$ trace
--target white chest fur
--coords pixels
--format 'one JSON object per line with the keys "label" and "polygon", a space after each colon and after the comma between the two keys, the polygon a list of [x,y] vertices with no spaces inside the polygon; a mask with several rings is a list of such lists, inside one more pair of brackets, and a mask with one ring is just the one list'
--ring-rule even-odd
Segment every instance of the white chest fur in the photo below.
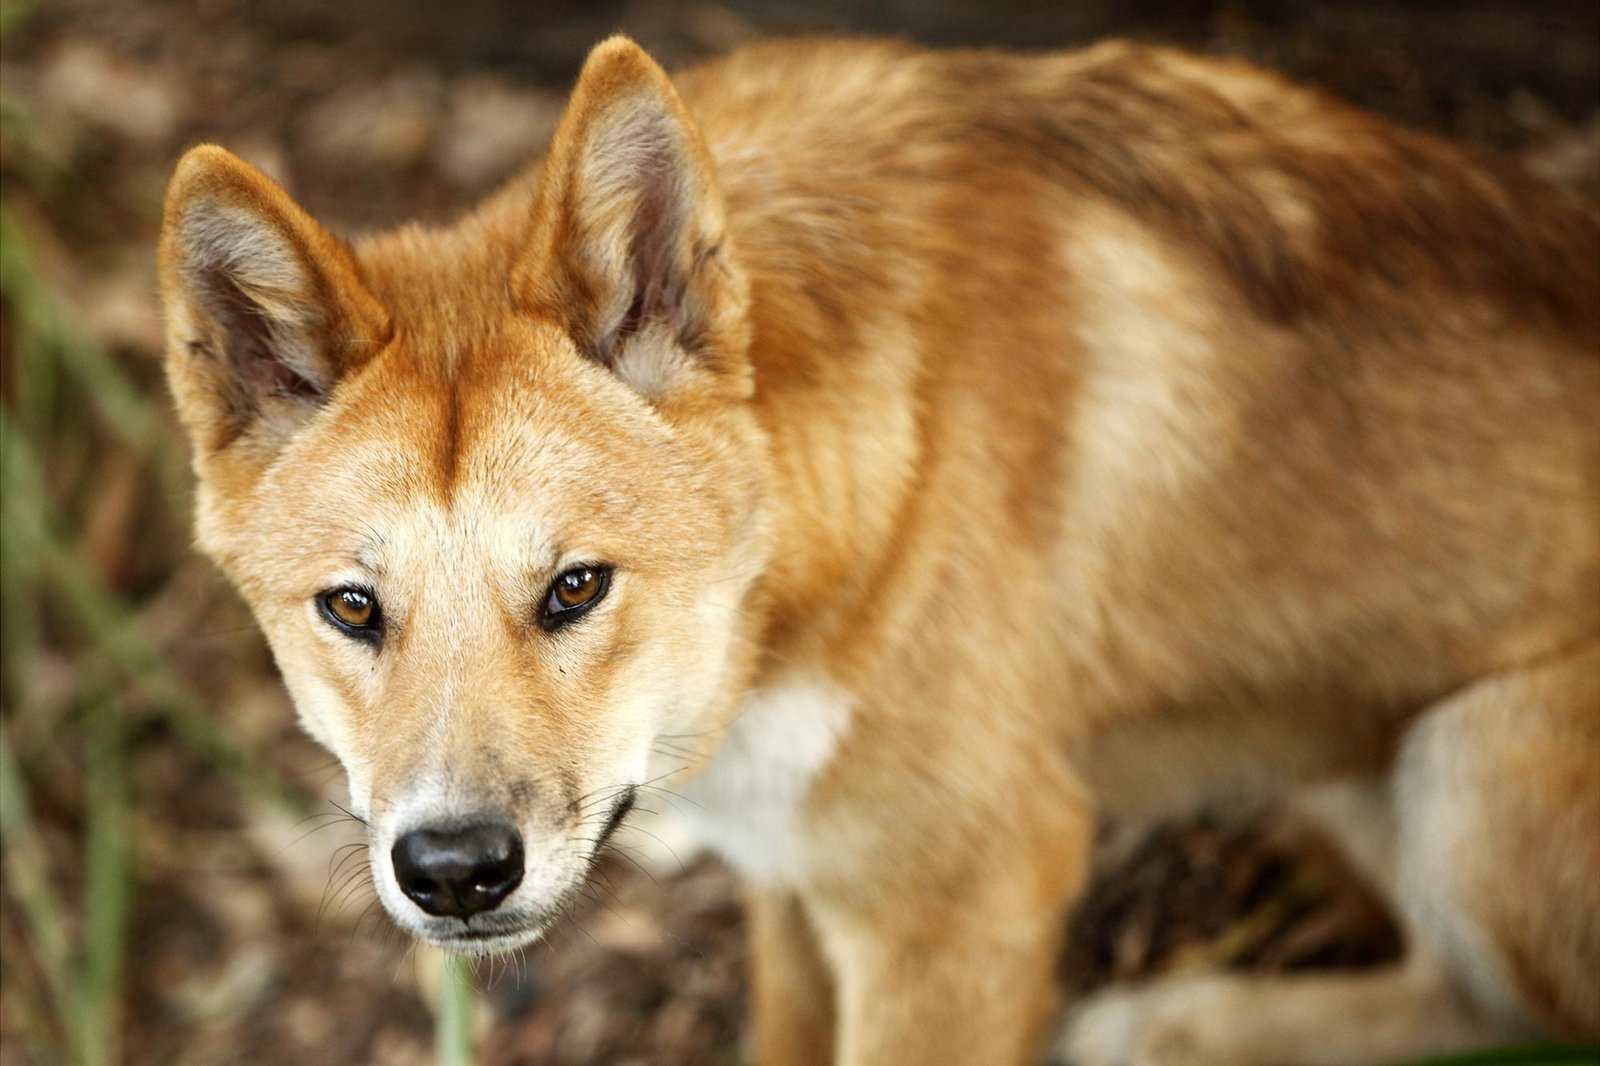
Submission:
{"label": "white chest fur", "polygon": [[804,802],[815,777],[832,759],[851,719],[849,694],[820,679],[788,681],[753,692],[703,772],[680,790],[692,802],[681,807],[702,839],[750,879],[765,884],[793,883],[807,864],[800,821]]}

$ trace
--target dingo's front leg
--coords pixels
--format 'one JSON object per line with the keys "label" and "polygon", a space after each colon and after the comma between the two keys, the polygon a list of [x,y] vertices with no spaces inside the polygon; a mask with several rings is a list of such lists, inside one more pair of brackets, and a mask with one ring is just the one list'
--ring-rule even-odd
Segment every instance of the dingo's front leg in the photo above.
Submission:
{"label": "dingo's front leg", "polygon": [[[1054,978],[1068,908],[1081,887],[1092,840],[1092,819],[1068,791],[1034,779],[1028,789],[1008,788],[1003,819],[997,808],[989,808],[990,821],[943,825],[944,839],[934,843],[911,818],[898,829],[901,846],[884,855],[871,888],[823,889],[807,900],[838,987],[836,1066],[918,1063],[928,1066],[1031,1066],[1040,1056],[1043,1034],[1059,1003]],[[946,865],[951,836],[969,850],[963,863]]]}
{"label": "dingo's front leg", "polygon": [[754,1034],[758,1066],[825,1066],[832,1061],[835,1035],[834,1012],[834,982],[820,953],[808,915],[796,895],[779,890],[752,891],[749,902],[754,1010]]}

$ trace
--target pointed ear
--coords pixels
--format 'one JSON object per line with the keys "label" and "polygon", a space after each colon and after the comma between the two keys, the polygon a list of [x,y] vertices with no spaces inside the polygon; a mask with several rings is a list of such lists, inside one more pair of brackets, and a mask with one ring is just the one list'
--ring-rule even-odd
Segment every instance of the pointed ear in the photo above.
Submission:
{"label": "pointed ear", "polygon": [[531,240],[514,284],[531,309],[564,324],[581,350],[653,400],[690,376],[704,381],[703,370],[725,382],[744,381],[746,285],[729,258],[723,227],[723,207],[708,152],[691,116],[663,70],[632,41],[616,36],[592,51],[554,138],[537,193]]}
{"label": "pointed ear", "polygon": [[240,437],[257,432],[278,443],[321,405],[341,375],[380,347],[389,330],[386,314],[361,283],[353,256],[343,243],[315,223],[268,177],[218,146],[200,146],[183,156],[168,187],[160,249],[161,278],[168,333],[168,373],[180,413],[202,455],[217,451]]}

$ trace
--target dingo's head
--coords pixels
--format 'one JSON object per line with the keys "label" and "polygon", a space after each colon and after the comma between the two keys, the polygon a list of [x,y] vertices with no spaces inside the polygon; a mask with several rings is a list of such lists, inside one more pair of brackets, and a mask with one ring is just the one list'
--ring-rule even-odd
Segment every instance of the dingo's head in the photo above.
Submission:
{"label": "dingo's head", "polygon": [[475,952],[508,948],[537,936],[567,901],[648,773],[657,737],[703,730],[728,713],[751,656],[743,603],[763,559],[760,499],[764,445],[748,407],[746,287],[724,241],[721,205],[705,147],[666,75],[630,41],[611,40],[592,54],[541,171],[448,230],[405,229],[348,246],[321,228],[266,177],[217,147],[194,148],[178,165],[167,199],[161,254],[171,384],[196,452],[199,542],[235,582],[261,621],[306,727],[342,759],[357,812],[370,823],[370,859],[381,899],[400,924],[432,942]]}

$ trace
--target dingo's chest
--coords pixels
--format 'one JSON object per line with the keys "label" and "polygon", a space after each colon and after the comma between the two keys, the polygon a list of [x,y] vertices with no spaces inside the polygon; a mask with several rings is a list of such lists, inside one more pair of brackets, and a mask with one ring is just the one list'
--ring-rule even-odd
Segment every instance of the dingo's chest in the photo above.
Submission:
{"label": "dingo's chest", "polygon": [[749,697],[705,770],[681,791],[691,802],[683,808],[700,837],[750,879],[765,883],[792,883],[806,865],[801,813],[813,780],[832,760],[851,719],[850,696],[822,679],[803,679],[759,689]]}

